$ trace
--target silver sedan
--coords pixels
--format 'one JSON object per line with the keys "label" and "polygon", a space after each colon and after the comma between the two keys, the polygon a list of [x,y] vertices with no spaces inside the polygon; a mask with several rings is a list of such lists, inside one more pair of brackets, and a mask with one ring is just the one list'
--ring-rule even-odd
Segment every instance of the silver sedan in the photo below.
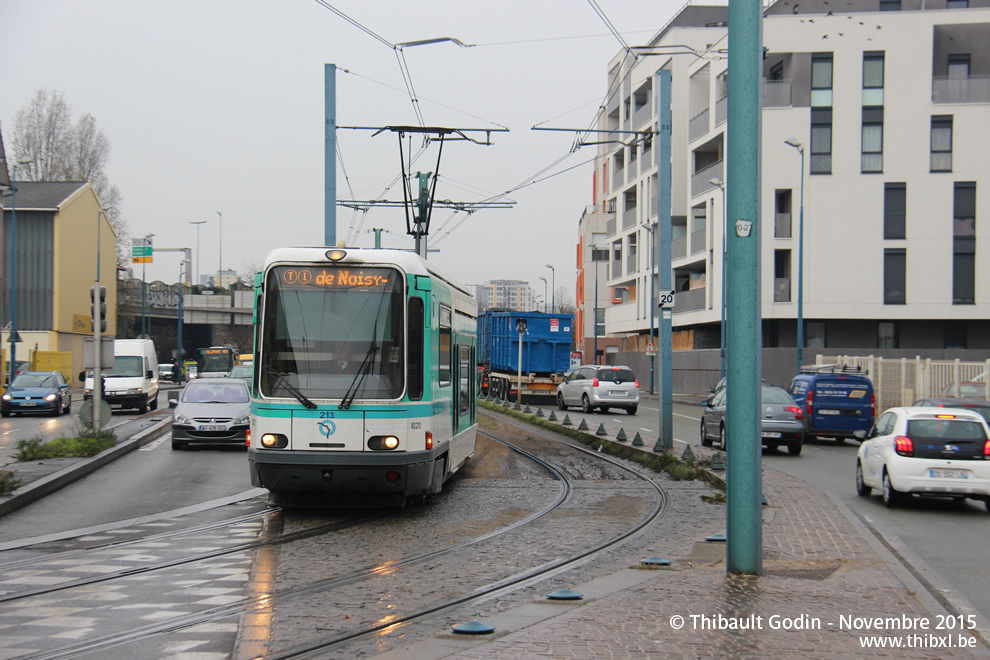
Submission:
{"label": "silver sedan", "polygon": [[[786,391],[780,388],[764,386],[761,392],[761,444],[774,451],[780,446],[786,446],[790,455],[800,455],[804,440],[803,412]],[[727,390],[723,389],[701,404],[704,408],[700,430],[701,446],[712,446],[716,439],[725,451],[727,446],[727,436],[732,434],[726,430],[726,400]]]}

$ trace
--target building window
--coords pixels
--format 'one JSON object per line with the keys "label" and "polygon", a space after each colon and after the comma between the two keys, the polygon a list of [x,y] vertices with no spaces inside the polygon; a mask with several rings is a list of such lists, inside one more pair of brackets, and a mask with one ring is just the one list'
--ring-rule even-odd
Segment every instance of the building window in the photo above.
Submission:
{"label": "building window", "polygon": [[787,249],[783,249],[774,251],[775,262],[774,267],[775,271],[774,276],[774,302],[791,302],[791,250]]}
{"label": "building window", "polygon": [[946,9],[964,9],[969,8],[969,0],[946,0]]}
{"label": "building window", "polygon": [[883,108],[869,108],[863,107],[861,171],[865,173],[882,173],[883,167]]}
{"label": "building window", "polygon": [[826,348],[826,321],[805,321],[805,344],[806,348]]}
{"label": "building window", "polygon": [[832,135],[832,108],[813,108],[811,112],[811,140],[810,173],[815,174],[831,174]]}
{"label": "building window", "polygon": [[789,189],[777,189],[775,195],[775,232],[774,236],[777,238],[791,238],[792,234],[792,191]]}
{"label": "building window", "polygon": [[937,115],[932,117],[931,124],[931,155],[930,168],[931,172],[952,172],[952,127],[953,119],[951,115]]}
{"label": "building window", "polygon": [[943,335],[945,349],[968,349],[966,321],[945,320],[944,324]]}
{"label": "building window", "polygon": [[605,335],[605,308],[595,308],[595,315],[596,320],[595,331],[595,336],[600,337]]}
{"label": "building window", "polygon": [[906,183],[886,183],[884,187],[884,233],[883,238],[889,240],[906,239]]}
{"label": "building window", "polygon": [[812,54],[811,91],[811,107],[832,107],[832,78],[833,58],[831,53]]}
{"label": "building window", "polygon": [[971,56],[968,54],[952,54],[947,56],[947,68],[948,78],[953,79],[968,79],[970,75],[970,70]]}
{"label": "building window", "polygon": [[975,304],[975,228],[976,186],[975,182],[956,182],[954,192],[953,235],[953,304]]}
{"label": "building window", "polygon": [[878,322],[877,347],[881,349],[894,349],[899,348],[898,326],[897,322],[891,321],[887,322]]}
{"label": "building window", "polygon": [[890,305],[897,304],[906,304],[906,250],[902,248],[884,249],[884,304]]}
{"label": "building window", "polygon": [[884,69],[884,52],[864,52],[863,65],[863,107],[875,107],[883,105]]}
{"label": "building window", "polygon": [[879,5],[879,11],[901,11],[901,0],[880,0]]}

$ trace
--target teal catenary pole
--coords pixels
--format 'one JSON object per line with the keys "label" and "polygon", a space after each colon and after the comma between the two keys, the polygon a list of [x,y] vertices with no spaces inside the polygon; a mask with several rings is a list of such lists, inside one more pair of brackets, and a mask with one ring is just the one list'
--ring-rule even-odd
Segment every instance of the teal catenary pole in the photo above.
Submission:
{"label": "teal catenary pole", "polygon": [[[660,292],[671,291],[671,239],[672,235],[671,196],[671,71],[661,70],[656,73],[658,129],[657,165],[658,169],[658,275]],[[654,450],[673,450],[672,420],[673,416],[672,356],[672,309],[661,309],[658,325],[660,338],[659,343],[659,436]]]}
{"label": "teal catenary pole", "polygon": [[760,411],[761,390],[760,207],[762,64],[762,25],[761,2],[730,2],[729,7],[729,71],[727,147],[729,228],[728,247],[728,297],[726,438],[727,570],[762,575],[762,510]]}
{"label": "teal catenary pole", "polygon": [[336,68],[335,64],[325,64],[325,232],[324,245],[332,247],[336,245],[336,131],[336,95],[335,76]]}

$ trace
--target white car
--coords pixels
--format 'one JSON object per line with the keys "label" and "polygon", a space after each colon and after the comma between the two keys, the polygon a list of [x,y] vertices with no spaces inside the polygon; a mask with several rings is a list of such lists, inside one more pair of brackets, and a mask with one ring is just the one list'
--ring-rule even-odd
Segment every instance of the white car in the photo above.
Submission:
{"label": "white car", "polygon": [[857,431],[855,436],[863,441],[858,449],[856,471],[856,486],[859,496],[869,496],[872,489],[881,490],[885,506],[892,507],[911,495],[981,499],[990,512],[990,427],[982,416],[972,411],[957,408],[901,407],[888,409],[877,420],[869,432]]}

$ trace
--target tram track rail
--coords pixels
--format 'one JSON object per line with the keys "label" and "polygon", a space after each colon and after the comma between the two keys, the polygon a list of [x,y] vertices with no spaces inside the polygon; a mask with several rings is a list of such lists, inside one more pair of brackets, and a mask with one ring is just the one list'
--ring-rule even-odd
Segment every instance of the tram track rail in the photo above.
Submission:
{"label": "tram track rail", "polygon": [[[370,566],[350,573],[286,588],[277,588],[261,596],[249,596],[229,604],[218,606],[82,641],[21,657],[26,658],[56,658],[75,657],[129,644],[134,644],[162,635],[233,616],[265,612],[296,599],[332,591],[378,575],[384,570],[391,572],[434,562],[441,557],[513,532],[551,514],[570,500],[573,490],[570,478],[562,470],[519,447],[486,433],[480,433],[541,465],[560,484],[556,497],[544,507],[513,523],[460,542],[450,547],[410,556],[382,565]],[[529,584],[565,571],[575,564],[618,545],[659,519],[665,510],[666,494],[661,486],[607,456],[565,443],[571,449],[630,472],[652,486],[656,494],[656,506],[632,529],[623,530],[605,542],[571,555],[498,579],[454,597],[437,601],[397,617],[381,625],[359,625],[346,632],[337,632],[281,650],[275,649],[267,656],[273,658],[309,657],[338,649],[358,640],[377,634],[386,629],[395,630],[461,605],[490,598],[522,588]],[[239,547],[163,563],[155,567],[142,567],[139,572],[165,569],[183,562],[203,561],[208,556],[276,547],[331,531],[341,531],[347,527],[324,526],[322,531],[318,528],[258,542],[239,544]],[[132,576],[135,570],[58,586],[10,595],[0,602],[8,602],[88,584]],[[527,427],[527,432],[549,439],[560,439]],[[350,522],[349,527],[367,520]]]}

